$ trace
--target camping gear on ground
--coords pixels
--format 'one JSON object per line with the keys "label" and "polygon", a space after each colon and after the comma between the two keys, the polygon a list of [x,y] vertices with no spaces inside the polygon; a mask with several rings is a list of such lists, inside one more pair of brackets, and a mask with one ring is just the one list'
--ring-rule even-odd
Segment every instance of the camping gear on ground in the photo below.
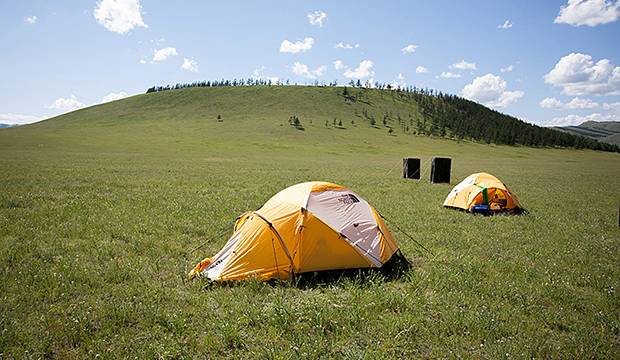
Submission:
{"label": "camping gear on ground", "polygon": [[433,157],[431,165],[431,172],[430,179],[431,183],[450,183],[451,167],[451,158],[439,157]]}
{"label": "camping gear on ground", "polygon": [[286,188],[267,201],[259,210],[245,213],[237,218],[232,235],[222,250],[213,257],[202,260],[187,276],[191,278],[201,275],[215,281],[238,280],[254,277],[263,280],[275,279],[289,280],[299,273],[327,270],[380,267],[387,262],[399,248],[385,223],[376,210],[357,194],[342,186],[326,182],[306,182]]}
{"label": "camping gear on ground", "polygon": [[483,204],[476,204],[478,205],[474,205],[470,208],[470,212],[475,214],[479,214],[488,215],[491,213],[491,209],[489,205]]}
{"label": "camping gear on ground", "polygon": [[515,194],[509,190],[507,186],[494,176],[487,173],[477,173],[469,176],[453,188],[444,201],[443,206],[457,208],[473,212],[480,212],[486,209],[478,205],[484,205],[488,207],[488,211],[492,213],[506,211],[516,212],[522,210],[521,206]]}
{"label": "camping gear on ground", "polygon": [[403,161],[403,178],[420,179],[420,169],[421,171],[420,163],[420,159],[418,158],[404,158]]}

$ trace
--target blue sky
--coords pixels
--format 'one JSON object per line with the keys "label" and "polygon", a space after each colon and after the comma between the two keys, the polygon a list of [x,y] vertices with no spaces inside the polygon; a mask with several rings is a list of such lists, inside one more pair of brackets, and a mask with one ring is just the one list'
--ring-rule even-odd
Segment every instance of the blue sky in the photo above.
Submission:
{"label": "blue sky", "polygon": [[501,111],[540,125],[577,124],[585,120],[620,121],[620,0],[509,1],[192,1],[109,0],[95,1],[1,1],[0,20],[4,27],[0,35],[0,123],[25,123],[110,100],[144,92],[149,86],[209,79],[251,77],[276,78],[298,83],[339,80],[340,85],[356,79],[432,88],[467,97]]}

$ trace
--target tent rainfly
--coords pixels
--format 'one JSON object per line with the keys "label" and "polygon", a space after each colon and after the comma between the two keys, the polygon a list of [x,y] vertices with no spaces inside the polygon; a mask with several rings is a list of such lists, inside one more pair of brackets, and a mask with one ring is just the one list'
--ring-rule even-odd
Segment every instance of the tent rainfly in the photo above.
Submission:
{"label": "tent rainfly", "polygon": [[515,194],[509,190],[507,186],[494,176],[487,173],[476,173],[469,176],[453,188],[444,201],[443,206],[462,209],[467,211],[474,212],[479,208],[483,208],[488,212],[515,211],[523,210]]}
{"label": "tent rainfly", "polygon": [[376,210],[357,194],[340,185],[324,182],[306,182],[286,188],[267,201],[259,210],[245,213],[237,218],[232,235],[219,253],[198,263],[187,277],[204,276],[214,281],[240,280],[253,277],[263,280],[275,279],[290,280],[296,273],[341,269],[380,267],[387,262],[399,248],[386,225]]}

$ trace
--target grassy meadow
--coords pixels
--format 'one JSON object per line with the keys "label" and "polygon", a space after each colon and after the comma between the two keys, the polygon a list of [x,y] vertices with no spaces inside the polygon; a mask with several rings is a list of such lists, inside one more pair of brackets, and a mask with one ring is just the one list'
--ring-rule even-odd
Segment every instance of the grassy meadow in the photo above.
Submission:
{"label": "grassy meadow", "polygon": [[[416,104],[400,102],[387,92],[367,91],[367,103],[346,103],[331,89],[298,87],[194,89],[142,95],[81,110],[29,126],[0,130],[0,358],[264,358],[268,359],[317,358],[614,358],[620,353],[620,229],[617,222],[620,193],[620,154],[589,151],[499,146],[432,138],[405,133],[395,124],[395,117],[418,119]],[[204,257],[215,254],[228,239],[219,235],[241,212],[257,209],[276,192],[290,185],[309,180],[325,180],[345,185],[363,196],[388,219],[434,252],[429,254],[391,226],[402,251],[414,266],[395,280],[375,274],[301,286],[250,281],[224,286],[183,279],[188,268]],[[491,172],[515,191],[529,215],[484,217],[442,208],[443,199],[459,180],[476,171]],[[433,155],[453,158],[452,185],[428,183],[429,160]],[[402,157],[420,157],[424,164],[422,181],[401,179]],[[359,115],[365,110],[377,114],[392,113],[389,124],[372,127]],[[296,130],[287,123],[290,116],[299,116],[305,131]],[[342,128],[331,126],[334,117],[343,122]],[[208,240],[196,253],[189,250]],[[397,130],[390,136],[387,125]]]}

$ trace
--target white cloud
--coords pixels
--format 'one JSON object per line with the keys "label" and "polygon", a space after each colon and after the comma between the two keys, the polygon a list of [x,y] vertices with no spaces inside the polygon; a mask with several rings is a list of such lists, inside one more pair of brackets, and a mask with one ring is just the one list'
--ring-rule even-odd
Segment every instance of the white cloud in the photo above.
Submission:
{"label": "white cloud", "polygon": [[599,104],[589,99],[585,99],[576,97],[569,102],[565,104],[565,107],[569,109],[591,109],[598,108]]}
{"label": "white cloud", "polygon": [[106,103],[112,101],[119,100],[127,97],[129,95],[125,92],[121,91],[122,92],[114,93],[110,93],[102,98],[101,104],[102,103]]}
{"label": "white cloud", "polygon": [[373,68],[374,64],[371,60],[363,60],[356,69],[351,70],[347,68],[343,75],[348,78],[356,79],[360,79],[368,77],[372,77],[374,74]]}
{"label": "white cloud", "polygon": [[183,63],[181,66],[182,69],[185,70],[192,72],[198,72],[198,64],[196,60],[192,59],[185,58],[183,59]]}
{"label": "white cloud", "polygon": [[274,84],[278,82],[280,80],[278,77],[265,75],[265,66],[261,66],[260,68],[254,70],[253,73],[252,78],[256,80],[265,80],[270,81]]}
{"label": "white cloud", "polygon": [[304,52],[311,49],[314,43],[314,39],[310,37],[306,37],[303,41],[292,42],[288,40],[284,40],[281,44],[279,51],[285,53],[295,53]]}
{"label": "white cloud", "polygon": [[96,4],[93,14],[96,20],[108,30],[120,34],[125,34],[137,26],[144,27],[148,27],[144,22],[141,15],[141,6],[139,0],[102,0]]}
{"label": "white cloud", "polygon": [[138,61],[140,62],[138,63],[142,64],[146,64],[148,62],[146,60],[142,59]]}
{"label": "white cloud", "polygon": [[620,94],[620,67],[615,67],[607,58],[594,63],[590,55],[578,53],[572,53],[561,58],[552,70],[544,76],[545,82],[554,86],[561,87],[564,94],[571,96],[588,95],[616,95]]}
{"label": "white cloud", "polygon": [[418,45],[410,44],[401,49],[401,51],[403,54],[407,54],[414,53],[418,47]]}
{"label": "white cloud", "polygon": [[556,117],[546,124],[548,126],[574,126],[579,125],[587,121],[595,121],[599,122],[604,121],[618,121],[619,119],[613,115],[609,114],[594,113],[589,115],[584,116],[576,115],[569,115],[562,117]]}
{"label": "white cloud", "polygon": [[475,63],[471,63],[467,62],[464,60],[463,60],[459,62],[451,65],[450,66],[451,69],[468,70],[476,70],[477,68]]}
{"label": "white cloud", "polygon": [[615,102],[617,103],[612,103],[610,104],[606,103],[602,104],[602,107],[606,110],[612,110],[616,117],[620,118],[620,102]]}
{"label": "white cloud", "polygon": [[498,29],[509,29],[513,27],[513,24],[508,20],[507,20],[502,24],[497,26]]}
{"label": "white cloud", "polygon": [[37,17],[36,15],[32,15],[25,18],[24,21],[30,24],[35,24],[37,21]]}
{"label": "white cloud", "polygon": [[545,98],[539,102],[539,106],[542,108],[555,109],[561,108],[564,104],[559,100],[555,98],[551,98],[547,97],[548,98]]}
{"label": "white cloud", "polygon": [[460,78],[461,76],[462,75],[450,72],[446,72],[444,71],[438,76],[441,78],[447,78],[445,79],[454,78]]}
{"label": "white cloud", "polygon": [[513,65],[509,65],[509,66],[504,67],[499,70],[504,73],[508,72],[512,72],[513,70]]}
{"label": "white cloud", "polygon": [[347,44],[349,43],[338,42],[334,47],[338,49],[348,49],[359,48],[360,45],[357,42],[355,45]]}
{"label": "white cloud", "polygon": [[307,16],[309,23],[313,25],[319,25],[319,27],[321,27],[325,24],[322,23],[327,19],[327,15],[325,12],[321,11],[313,11],[315,12],[308,13]]}
{"label": "white cloud", "polygon": [[154,55],[152,61],[152,63],[165,61],[168,57],[172,56],[176,56],[178,55],[177,50],[173,47],[167,47],[154,51]]}
{"label": "white cloud", "polygon": [[307,65],[297,62],[293,64],[292,72],[297,75],[307,78],[311,79],[315,79],[323,75],[326,68],[325,66],[320,66],[314,70],[310,69]]}
{"label": "white cloud", "polygon": [[[541,108],[564,109],[593,109],[598,108],[602,105],[589,99],[585,99],[577,97],[568,102],[564,103],[556,98],[546,98],[542,100],[539,104]],[[604,106],[609,107],[609,104],[604,104]]]}
{"label": "white cloud", "polygon": [[416,73],[420,74],[424,73],[428,73],[429,69],[423,66],[417,66],[415,70]]}
{"label": "white cloud", "polygon": [[558,16],[555,18],[554,23],[565,23],[574,26],[588,25],[592,27],[600,24],[604,24],[616,21],[620,16],[620,1],[597,0],[568,0],[567,4],[561,7]]}
{"label": "white cloud", "polygon": [[506,91],[507,82],[500,77],[490,73],[480,77],[476,77],[470,84],[465,85],[462,91],[462,95],[466,98],[476,101],[490,107],[501,108],[505,107],[515,102],[525,94],[521,91]]}
{"label": "white cloud", "polygon": [[70,97],[66,98],[59,98],[55,100],[52,104],[45,106],[50,109],[54,109],[64,111],[72,111],[86,106],[78,100],[75,95],[71,95]]}
{"label": "white cloud", "polygon": [[45,119],[42,117],[35,116],[29,115],[9,113],[0,114],[0,124],[20,125],[33,123]]}
{"label": "white cloud", "polygon": [[346,67],[343,62],[344,61],[338,60],[337,60],[333,62],[334,68],[337,70],[341,70],[346,68]]}

